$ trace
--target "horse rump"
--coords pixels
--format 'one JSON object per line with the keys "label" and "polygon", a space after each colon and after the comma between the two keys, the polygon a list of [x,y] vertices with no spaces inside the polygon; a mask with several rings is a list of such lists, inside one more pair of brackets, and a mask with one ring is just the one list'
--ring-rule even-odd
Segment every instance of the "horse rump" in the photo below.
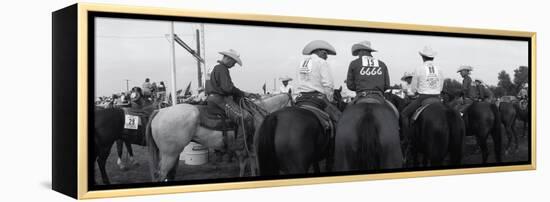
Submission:
{"label": "horse rump", "polygon": [[381,166],[381,156],[380,151],[381,147],[376,120],[373,114],[372,104],[362,103],[364,104],[355,104],[350,106],[344,111],[343,115],[339,121],[336,130],[334,160],[334,170],[343,172],[361,170],[370,170],[382,167]]}

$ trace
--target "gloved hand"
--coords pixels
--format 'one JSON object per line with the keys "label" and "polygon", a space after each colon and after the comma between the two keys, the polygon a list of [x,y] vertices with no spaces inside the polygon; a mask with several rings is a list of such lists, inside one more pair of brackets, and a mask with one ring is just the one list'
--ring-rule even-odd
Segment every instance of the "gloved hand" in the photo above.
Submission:
{"label": "gloved hand", "polygon": [[255,99],[260,99],[261,97],[260,95],[255,93],[251,93],[245,92],[244,95],[245,97]]}

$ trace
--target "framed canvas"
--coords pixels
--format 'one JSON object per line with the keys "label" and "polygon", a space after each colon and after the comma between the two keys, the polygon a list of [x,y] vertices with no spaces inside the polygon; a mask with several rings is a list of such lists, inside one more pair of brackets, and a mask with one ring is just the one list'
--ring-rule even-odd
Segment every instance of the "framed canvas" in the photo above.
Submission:
{"label": "framed canvas", "polygon": [[79,199],[294,185],[526,170],[536,169],[536,62],[536,34],[532,32],[417,25],[349,20],[246,14],[79,3],[53,12],[53,124],[53,151],[52,186],[54,190]]}

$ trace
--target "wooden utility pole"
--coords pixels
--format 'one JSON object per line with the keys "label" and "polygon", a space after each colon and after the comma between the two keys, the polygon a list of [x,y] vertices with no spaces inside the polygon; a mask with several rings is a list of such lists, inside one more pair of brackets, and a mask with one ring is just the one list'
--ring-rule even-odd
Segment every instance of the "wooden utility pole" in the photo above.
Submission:
{"label": "wooden utility pole", "polygon": [[274,78],[273,81],[273,86],[274,84],[273,89],[273,93],[277,92],[276,87],[276,78]]}
{"label": "wooden utility pole", "polygon": [[130,80],[129,79],[125,79],[126,83],[126,89],[127,87],[126,92],[130,91],[129,90],[129,82]]}
{"label": "wooden utility pole", "polygon": [[174,27],[174,23],[172,20],[171,25],[170,44],[171,51],[170,55],[171,67],[171,83],[172,87],[171,91],[172,105],[173,106],[177,104],[176,84],[176,70],[175,51],[175,40]]}
{"label": "wooden utility pole", "polygon": [[[202,76],[202,70],[201,61],[199,60],[197,60],[197,64],[198,82],[198,86],[199,88],[203,87]],[[197,44],[196,52],[198,56],[201,56],[201,52],[200,37],[199,29],[196,29],[196,46]]]}

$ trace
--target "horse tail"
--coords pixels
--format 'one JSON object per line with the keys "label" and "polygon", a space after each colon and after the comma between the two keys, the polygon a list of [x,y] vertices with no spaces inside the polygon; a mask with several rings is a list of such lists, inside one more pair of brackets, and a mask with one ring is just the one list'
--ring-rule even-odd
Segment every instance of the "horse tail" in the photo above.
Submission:
{"label": "horse tail", "polygon": [[276,114],[271,114],[273,115],[268,115],[262,123],[259,130],[259,140],[257,149],[257,153],[258,163],[260,175],[279,175],[279,165],[277,160],[274,141],[275,137],[277,122],[278,122]]}
{"label": "horse tail", "polygon": [[158,110],[155,110],[151,115],[147,123],[146,130],[146,143],[148,151],[149,157],[149,161],[150,173],[153,180],[153,181],[156,179],[158,171],[159,165],[159,151],[158,147],[153,138],[152,133],[152,122],[154,118],[158,113]]}
{"label": "horse tail", "polygon": [[456,165],[460,165],[462,160],[463,141],[465,134],[465,126],[458,112],[450,108],[446,112],[447,122],[449,129],[449,149],[451,164]]}
{"label": "horse tail", "polygon": [[366,104],[366,109],[363,114],[357,126],[356,131],[360,131],[358,138],[359,147],[358,158],[359,168],[364,169],[372,170],[373,169],[379,169],[381,166],[381,156],[380,152],[381,150],[380,137],[378,125],[377,120],[374,116],[374,109],[373,104]]}

